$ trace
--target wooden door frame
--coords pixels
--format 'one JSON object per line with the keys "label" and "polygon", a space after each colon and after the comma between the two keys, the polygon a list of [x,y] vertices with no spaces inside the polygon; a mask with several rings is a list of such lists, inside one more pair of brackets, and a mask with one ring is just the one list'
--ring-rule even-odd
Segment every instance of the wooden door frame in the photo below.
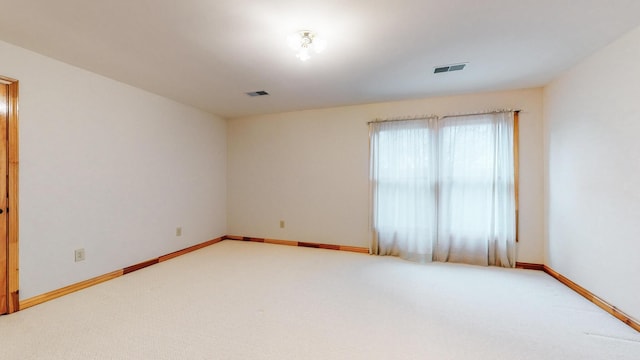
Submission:
{"label": "wooden door frame", "polygon": [[18,251],[19,229],[18,184],[19,165],[18,146],[19,139],[18,132],[18,81],[14,79],[0,76],[0,82],[8,85],[8,111],[7,116],[8,122],[7,127],[8,155],[8,203],[7,207],[8,223],[7,235],[8,239],[7,255],[8,257],[7,281],[8,291],[7,297],[8,301],[7,313],[12,313],[19,310],[19,255]]}

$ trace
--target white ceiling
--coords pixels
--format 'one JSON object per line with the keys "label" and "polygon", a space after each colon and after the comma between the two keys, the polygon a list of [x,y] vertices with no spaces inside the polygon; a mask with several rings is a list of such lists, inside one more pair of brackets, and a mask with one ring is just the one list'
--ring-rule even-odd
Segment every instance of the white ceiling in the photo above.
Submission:
{"label": "white ceiling", "polygon": [[[582,59],[640,24],[640,0],[239,0],[0,0],[0,39],[77,66],[228,118],[266,113],[463,93],[542,86]],[[327,50],[306,62],[299,61],[287,44],[287,35],[303,29],[314,30],[327,40]],[[464,71],[433,75],[433,66],[459,62],[470,62]],[[266,89],[271,96],[250,98],[244,92]]]}

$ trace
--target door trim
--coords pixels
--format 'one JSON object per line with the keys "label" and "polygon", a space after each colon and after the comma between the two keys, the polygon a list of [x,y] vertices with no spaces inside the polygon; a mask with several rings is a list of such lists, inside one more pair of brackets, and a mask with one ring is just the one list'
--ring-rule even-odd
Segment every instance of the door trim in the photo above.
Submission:
{"label": "door trim", "polygon": [[8,207],[7,211],[8,219],[8,227],[7,231],[8,241],[7,253],[8,259],[7,279],[8,291],[8,304],[7,313],[12,313],[19,310],[19,230],[19,203],[18,190],[19,159],[18,144],[19,140],[18,131],[18,110],[19,82],[11,78],[0,76],[0,82],[8,85],[8,111],[7,115],[8,123],[8,134],[7,138],[8,144]]}

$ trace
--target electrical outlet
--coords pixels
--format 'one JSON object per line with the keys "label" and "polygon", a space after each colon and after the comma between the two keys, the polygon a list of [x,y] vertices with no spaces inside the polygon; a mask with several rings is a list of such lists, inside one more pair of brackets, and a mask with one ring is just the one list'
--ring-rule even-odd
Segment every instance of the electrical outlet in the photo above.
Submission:
{"label": "electrical outlet", "polygon": [[83,248],[80,249],[76,249],[74,253],[75,253],[75,262],[85,261],[85,249]]}
{"label": "electrical outlet", "polygon": [[285,228],[285,222],[284,220],[280,220],[280,228]]}
{"label": "electrical outlet", "polygon": [[177,237],[182,236],[182,227],[177,227],[176,230],[176,235]]}

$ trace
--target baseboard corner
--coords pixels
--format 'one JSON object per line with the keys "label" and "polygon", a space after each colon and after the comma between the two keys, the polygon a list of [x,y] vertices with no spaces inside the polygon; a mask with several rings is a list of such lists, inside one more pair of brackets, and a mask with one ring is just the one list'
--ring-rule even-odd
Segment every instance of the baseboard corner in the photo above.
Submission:
{"label": "baseboard corner", "polygon": [[565,285],[610,314],[635,330],[640,332],[640,322],[611,304],[591,292],[558,272],[547,265],[544,264],[543,271]]}
{"label": "baseboard corner", "polygon": [[155,258],[117,270],[107,274],[102,275],[83,281],[69,285],[65,287],[23,300],[18,301],[18,311],[26,309],[43,303],[72,293],[98,284],[130,273],[155,264],[168,260],[219,242],[225,239],[226,235],[221,237],[191,246],[184,249]]}

